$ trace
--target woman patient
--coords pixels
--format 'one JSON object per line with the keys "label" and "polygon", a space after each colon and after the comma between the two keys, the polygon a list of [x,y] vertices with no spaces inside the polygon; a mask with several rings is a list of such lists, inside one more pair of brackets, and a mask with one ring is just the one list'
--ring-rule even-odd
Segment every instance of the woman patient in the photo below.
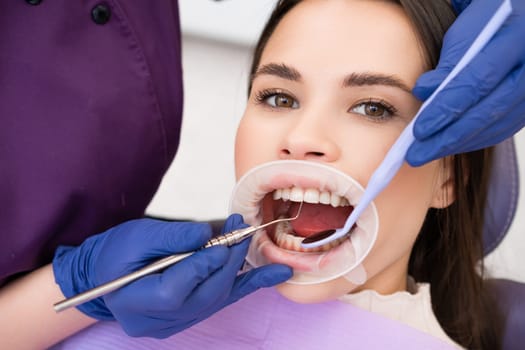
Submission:
{"label": "woman patient", "polygon": [[[337,299],[400,321],[462,348],[497,349],[500,345],[500,335],[495,327],[497,311],[485,288],[482,273],[482,227],[492,150],[487,149],[438,160],[417,168],[404,165],[387,188],[380,194],[346,238],[313,251],[300,248],[301,239],[319,231],[342,226],[370,178],[390,147],[422,105],[410,92],[420,74],[436,66],[444,33],[454,19],[454,13],[446,0],[411,0],[389,1],[359,0],[280,0],[256,45],[251,71],[248,102],[237,132],[235,155],[236,173],[239,183],[232,199],[232,210],[241,214],[249,224],[297,214],[299,202],[304,202],[299,218],[289,224],[278,225],[258,234],[253,238],[247,260],[249,264],[284,263],[294,268],[294,278],[276,289],[285,297],[301,303],[314,303]],[[163,341],[176,343],[176,336]]]}

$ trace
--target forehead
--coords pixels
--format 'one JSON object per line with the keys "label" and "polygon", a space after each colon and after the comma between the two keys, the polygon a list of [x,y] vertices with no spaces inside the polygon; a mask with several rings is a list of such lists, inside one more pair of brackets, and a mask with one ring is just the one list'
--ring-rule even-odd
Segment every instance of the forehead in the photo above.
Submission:
{"label": "forehead", "polygon": [[301,2],[283,17],[270,38],[262,54],[260,64],[271,62],[291,64],[300,71],[315,71],[327,74],[347,74],[352,72],[371,71],[397,75],[404,78],[409,86],[413,85],[418,77],[424,70],[424,60],[416,34],[402,7],[392,2],[376,0],[306,0]]}

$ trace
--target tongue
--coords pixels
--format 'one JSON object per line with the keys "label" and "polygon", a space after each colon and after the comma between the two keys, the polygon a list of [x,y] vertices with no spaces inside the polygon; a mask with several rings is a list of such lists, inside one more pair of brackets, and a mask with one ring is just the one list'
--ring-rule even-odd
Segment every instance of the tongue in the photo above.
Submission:
{"label": "tongue", "polygon": [[[300,215],[297,219],[291,222],[292,228],[297,236],[307,237],[313,234],[330,229],[334,229],[342,227],[353,209],[352,206],[337,207],[335,208],[330,205],[316,204],[303,203]],[[290,206],[290,217],[295,216],[299,208],[300,203],[294,203]]]}

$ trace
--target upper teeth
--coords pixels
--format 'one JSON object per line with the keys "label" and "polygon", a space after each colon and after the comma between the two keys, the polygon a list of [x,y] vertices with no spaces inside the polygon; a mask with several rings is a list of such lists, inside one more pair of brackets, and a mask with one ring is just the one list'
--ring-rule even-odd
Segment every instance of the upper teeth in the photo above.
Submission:
{"label": "upper teeth", "polygon": [[305,202],[315,204],[329,204],[334,207],[345,206],[349,206],[350,204],[348,200],[344,197],[338,195],[327,191],[321,191],[312,188],[308,189],[304,189],[297,187],[291,187],[293,188],[277,189],[273,192],[273,199],[276,200],[282,199],[284,201],[290,200],[296,202]]}

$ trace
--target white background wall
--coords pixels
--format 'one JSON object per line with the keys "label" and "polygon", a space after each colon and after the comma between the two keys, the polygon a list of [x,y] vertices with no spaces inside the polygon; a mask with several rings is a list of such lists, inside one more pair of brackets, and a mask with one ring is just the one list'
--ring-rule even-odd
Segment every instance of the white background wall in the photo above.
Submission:
{"label": "white background wall", "polygon": [[[233,149],[235,131],[245,106],[247,74],[251,57],[250,47],[260,31],[275,0],[227,0],[219,3],[209,0],[180,0],[183,35],[183,64],[184,70],[185,104],[181,143],[177,156],[163,181],[159,190],[148,209],[148,213],[166,217],[205,220],[227,217],[230,194],[235,182],[234,176]],[[492,275],[517,279],[525,282],[525,194],[522,193],[513,226],[503,243],[486,260]],[[517,144],[521,167],[521,184],[525,187],[525,130],[517,135]]]}

